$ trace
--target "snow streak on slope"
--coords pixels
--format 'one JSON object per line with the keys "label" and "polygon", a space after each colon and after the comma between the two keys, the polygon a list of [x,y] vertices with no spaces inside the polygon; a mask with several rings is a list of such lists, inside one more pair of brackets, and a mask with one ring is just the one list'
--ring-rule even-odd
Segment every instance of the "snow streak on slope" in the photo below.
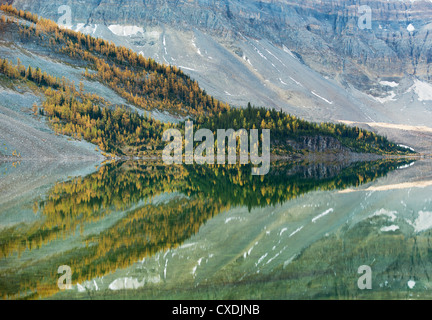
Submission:
{"label": "snow streak on slope", "polygon": [[144,31],[142,27],[134,26],[113,25],[112,25],[111,25],[107,28],[116,35],[119,36],[129,36],[136,35],[139,33],[144,33]]}

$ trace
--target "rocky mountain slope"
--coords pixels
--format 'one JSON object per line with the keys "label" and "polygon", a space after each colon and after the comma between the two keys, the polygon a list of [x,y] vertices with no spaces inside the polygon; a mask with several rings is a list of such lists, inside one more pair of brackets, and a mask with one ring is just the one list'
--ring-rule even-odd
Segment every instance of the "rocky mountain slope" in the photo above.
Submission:
{"label": "rocky mountain slope", "polygon": [[162,63],[176,65],[197,80],[206,91],[217,98],[238,106],[245,106],[250,100],[253,104],[278,108],[313,121],[329,121],[350,120],[366,127],[371,122],[414,126],[413,130],[399,130],[395,135],[389,127],[374,127],[381,133],[397,137],[401,143],[414,142],[413,146],[422,151],[429,148],[430,133],[426,138],[419,137],[420,126],[427,126],[432,118],[432,89],[431,80],[432,42],[431,33],[432,3],[428,1],[365,1],[360,4],[371,7],[371,29],[359,28],[359,20],[363,15],[356,1],[298,1],[290,0],[254,1],[236,0],[214,1],[207,0],[187,1],[168,0],[146,1],[137,0],[123,1],[99,0],[85,1],[50,1],[14,0],[14,6],[31,11],[64,24],[70,28],[115,42]]}

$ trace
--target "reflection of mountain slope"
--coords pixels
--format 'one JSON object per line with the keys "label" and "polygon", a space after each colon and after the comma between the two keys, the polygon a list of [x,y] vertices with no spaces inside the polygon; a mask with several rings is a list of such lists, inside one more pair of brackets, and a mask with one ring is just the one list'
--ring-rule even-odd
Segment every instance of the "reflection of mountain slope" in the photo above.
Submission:
{"label": "reflection of mountain slope", "polygon": [[[407,194],[407,190],[393,190],[347,194],[318,191],[310,193],[281,205],[253,209],[249,212],[244,208],[233,208],[213,218],[200,228],[199,233],[193,236],[180,247],[163,251],[104,278],[97,278],[84,284],[96,297],[162,299],[166,298],[187,299],[283,299],[364,298],[368,299],[399,298],[430,298],[430,238],[432,223],[431,200],[431,186],[424,189],[413,190]],[[398,181],[416,181],[424,169],[430,168],[430,162],[418,162],[414,166],[396,171],[371,185],[384,185]],[[371,265],[373,272],[373,290],[362,291],[357,289],[358,269],[362,265]],[[76,291],[62,294],[55,297],[72,297],[81,296]],[[122,289],[134,289],[120,294],[110,290]],[[408,286],[408,281],[414,286],[412,292]],[[134,287],[135,282],[143,285]],[[96,291],[95,282],[100,293]]]}
{"label": "reflection of mountain slope", "polygon": [[[288,172],[282,164],[266,180],[259,177],[251,178],[248,168],[202,168],[164,167],[145,167],[132,163],[121,166],[112,164],[85,178],[78,178],[55,186],[40,204],[41,219],[27,224],[17,224],[1,231],[3,264],[1,289],[3,294],[14,296],[19,293],[27,296],[32,292],[39,296],[47,296],[56,291],[56,266],[66,264],[74,268],[74,282],[81,282],[125,268],[145,257],[150,257],[162,250],[176,248],[199,231],[206,222],[233,206],[266,207],[273,204],[283,203],[300,195],[319,188],[331,190],[368,182],[401,164],[380,162],[375,164],[358,164],[352,169],[343,169],[340,175],[320,181],[297,173],[290,177]],[[156,196],[176,191],[186,195],[169,197],[153,202],[146,202]],[[49,269],[49,277],[42,281],[42,273]],[[31,266],[26,265],[27,258],[34,260]],[[222,185],[226,191],[211,186]],[[21,270],[17,277],[16,269]]]}

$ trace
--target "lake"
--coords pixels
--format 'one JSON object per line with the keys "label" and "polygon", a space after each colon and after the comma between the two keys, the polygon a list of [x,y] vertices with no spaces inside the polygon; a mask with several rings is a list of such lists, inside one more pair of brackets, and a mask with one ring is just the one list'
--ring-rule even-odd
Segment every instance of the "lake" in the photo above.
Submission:
{"label": "lake", "polygon": [[[427,159],[387,159],[371,162],[292,163],[274,162],[267,176],[252,176],[250,166],[168,166],[152,162],[62,163],[40,162],[0,163],[0,295],[8,299],[250,299],[342,299],[431,298],[432,254],[431,240],[432,220],[432,161]],[[360,266],[370,266],[371,289],[359,289]],[[71,270],[71,288],[64,290],[58,283],[64,272],[58,273],[60,265]]]}

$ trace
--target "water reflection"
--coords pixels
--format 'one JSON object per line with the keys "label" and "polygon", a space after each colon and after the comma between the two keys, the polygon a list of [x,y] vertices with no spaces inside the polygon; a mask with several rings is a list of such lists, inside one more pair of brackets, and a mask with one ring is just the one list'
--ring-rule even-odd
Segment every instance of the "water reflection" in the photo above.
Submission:
{"label": "water reflection", "polygon": [[[212,285],[223,296],[225,290],[223,280],[237,285],[235,297],[249,298],[250,289],[258,290],[255,279],[270,292],[275,280],[288,281],[295,272],[286,273],[286,268],[304,266],[311,272],[308,287],[321,278],[321,272],[330,272],[321,266],[323,259],[317,257],[336,257],[335,248],[340,248],[340,240],[336,235],[346,219],[348,193],[340,203],[344,210],[336,208],[321,208],[319,198],[308,202],[320,212],[309,219],[311,226],[307,227],[303,217],[299,218],[306,205],[301,208],[293,200],[312,191],[322,192],[355,188],[374,181],[391,171],[411,164],[409,160],[383,160],[374,162],[348,164],[299,164],[275,163],[267,176],[251,176],[249,166],[169,166],[132,162],[107,164],[88,176],[56,184],[43,199],[33,204],[33,211],[41,217],[36,221],[5,227],[0,232],[0,292],[4,298],[44,298],[57,293],[58,265],[69,265],[73,270],[73,284],[79,283],[78,290],[103,287],[103,281],[98,284],[95,280],[115,274],[132,267],[138,261],[149,263],[149,269],[155,269],[156,257],[162,252],[173,254],[173,249],[184,250],[186,242],[203,233],[199,230],[208,229],[209,235],[217,230],[212,243],[216,252],[226,251],[204,274],[196,271],[202,260],[195,266],[189,266],[189,258],[182,259],[177,251],[176,271],[170,286],[181,283],[179,279],[192,282],[191,287],[195,287],[195,281]],[[243,241],[247,252],[255,254],[261,250],[262,254],[251,264],[233,264],[232,257],[240,253],[228,254],[229,250],[239,250]],[[129,280],[131,287],[142,287],[145,283],[139,278],[119,281],[115,279],[105,284],[105,289],[126,288]],[[270,230],[277,230],[278,238],[261,241],[259,245],[254,245],[260,228],[272,221]],[[237,219],[245,224],[231,233],[222,225]],[[146,280],[153,279],[150,283],[158,283],[161,278],[167,279],[166,268]],[[288,248],[281,240],[282,235],[301,239]],[[311,258],[296,259],[306,244],[311,245],[306,252]],[[362,232],[357,231],[358,241],[364,242],[373,231],[368,230],[364,239]],[[231,214],[221,225],[215,217],[223,213]],[[180,271],[192,269],[191,280],[186,280]],[[324,217],[330,213],[330,220],[342,215],[338,223],[328,223]],[[357,245],[345,252],[345,256],[356,255]],[[157,297],[155,290],[141,294],[148,298]],[[334,293],[319,290],[315,294],[327,297]],[[210,260],[209,246],[200,252]],[[280,217],[295,214],[297,218],[288,218],[289,224]],[[322,240],[325,231],[335,233]],[[300,234],[308,228],[312,228],[305,237]],[[227,244],[235,241],[239,243],[228,249]],[[258,270],[266,276],[257,275],[256,270],[263,263]],[[209,231],[211,223],[217,224]],[[271,257],[268,252],[276,250]],[[363,224],[356,224],[354,230]],[[308,261],[315,256],[315,262]]]}

